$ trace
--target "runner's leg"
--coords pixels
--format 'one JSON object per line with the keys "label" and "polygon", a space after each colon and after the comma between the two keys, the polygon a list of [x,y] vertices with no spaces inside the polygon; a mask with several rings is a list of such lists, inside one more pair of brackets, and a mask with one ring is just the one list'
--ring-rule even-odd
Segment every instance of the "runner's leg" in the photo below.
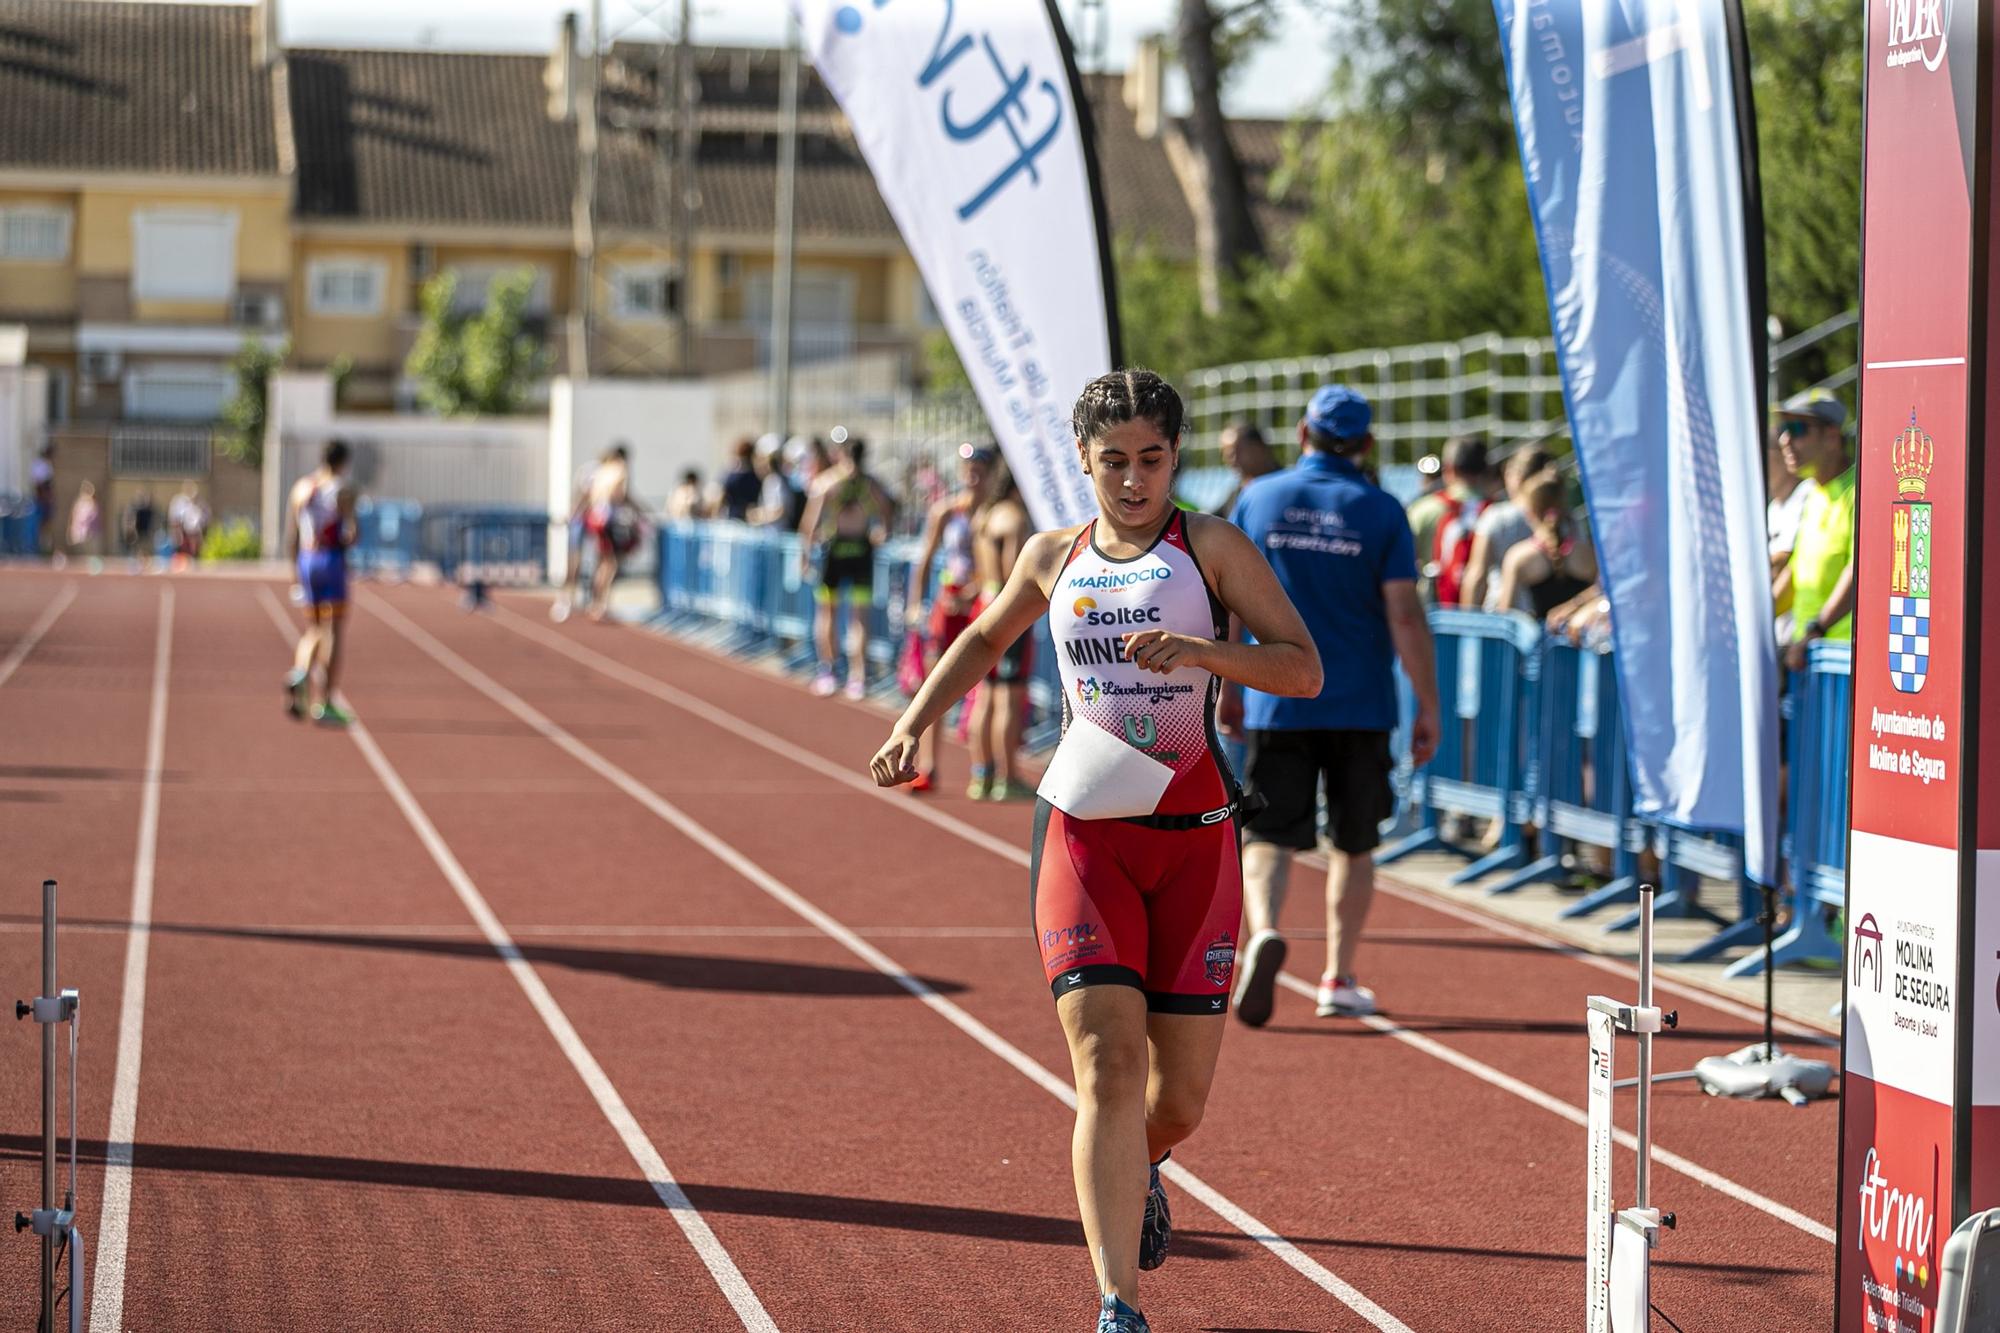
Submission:
{"label": "runner's leg", "polygon": [[1247,841],[1242,856],[1245,902],[1243,929],[1246,938],[1264,931],[1275,931],[1282,912],[1292,860],[1292,851],[1273,842]]}
{"label": "runner's leg", "polygon": [[1200,1123],[1212,1083],[1225,1025],[1218,1016],[1151,1012],[1148,1017],[1149,1073],[1146,1095],[1146,1128],[1148,1160],[1157,1163],[1167,1152],[1189,1137]]}
{"label": "runner's leg", "polygon": [[1337,977],[1352,977],[1360,940],[1374,897],[1375,867],[1372,852],[1349,853],[1336,851],[1329,859],[1327,887],[1328,972]]}
{"label": "runner's leg", "polygon": [[1079,1101],[1071,1148],[1080,1215],[1101,1289],[1137,1306],[1139,1235],[1148,1183],[1146,1107],[1148,1076],[1146,996],[1136,988],[1122,985],[1093,985],[1069,991],[1058,1000],[1057,1009],[1070,1051]]}
{"label": "runner's leg", "polygon": [[1014,786],[1023,785],[1018,769],[1026,711],[1025,684],[1010,683],[996,686],[991,692],[995,695],[992,726],[992,742],[999,752],[996,758],[996,777]]}
{"label": "runner's leg", "polygon": [[330,702],[335,691],[344,641],[345,603],[328,607],[322,631],[323,653],[323,678],[320,698],[324,702]]}

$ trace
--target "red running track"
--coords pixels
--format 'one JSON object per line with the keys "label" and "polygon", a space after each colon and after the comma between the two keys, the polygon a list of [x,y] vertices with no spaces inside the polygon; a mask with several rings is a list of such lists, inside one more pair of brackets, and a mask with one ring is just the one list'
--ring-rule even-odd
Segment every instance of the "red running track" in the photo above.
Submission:
{"label": "red running track", "polygon": [[[0,896],[0,978],[23,997],[38,983],[35,888],[45,874],[63,881],[64,979],[84,993],[82,1214],[105,1285],[85,1307],[125,1328],[1083,1329],[1095,1300],[1068,1177],[1067,1064],[1026,925],[1026,809],[874,791],[861,775],[885,717],[639,630],[546,623],[532,599],[467,617],[441,589],[367,587],[358,597],[346,691],[363,725],[350,735],[291,723],[277,705],[289,611],[265,584],[217,577],[77,578],[9,571],[0,586],[0,830],[14,883]],[[1175,1258],[1143,1290],[1157,1330],[1511,1330],[1582,1325],[1583,997],[1633,988],[1597,967],[1391,891],[1379,898],[1364,960],[1387,1021],[1322,1021],[1290,990],[1264,1031],[1231,1026],[1207,1123],[1177,1155]],[[1830,1323],[1836,1108],[1722,1103],[1672,1084],[1658,1095],[1656,1196],[1681,1217],[1655,1268],[1656,1303],[1684,1329],[1809,1329]],[[0,1204],[28,1207],[37,1191],[35,1043],[22,1029],[0,1088]],[[1677,997],[1683,1029],[1663,1043],[1663,1068],[1745,1043],[1754,1027],[1736,1007]],[[0,1325],[32,1323],[34,1245],[0,1245]],[[1288,911],[1301,978],[1317,967],[1317,875],[1302,866]],[[132,929],[150,787],[157,793],[149,930]],[[112,1134],[121,1056],[131,1132]],[[143,942],[144,988],[126,996],[134,940]]]}

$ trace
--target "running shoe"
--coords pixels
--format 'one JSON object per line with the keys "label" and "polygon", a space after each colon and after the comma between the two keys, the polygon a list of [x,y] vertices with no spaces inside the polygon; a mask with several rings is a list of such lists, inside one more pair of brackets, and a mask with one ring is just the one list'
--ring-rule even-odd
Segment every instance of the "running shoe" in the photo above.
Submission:
{"label": "running shoe", "polygon": [[863,681],[857,678],[848,680],[844,688],[845,697],[849,700],[860,701],[865,697],[865,685]]}
{"label": "running shoe", "polygon": [[1138,1264],[1140,1269],[1148,1271],[1159,1268],[1167,1259],[1172,1235],[1172,1224],[1169,1203],[1160,1176],[1160,1164],[1156,1163],[1149,1168],[1149,1187],[1141,1233]]}
{"label": "running shoe", "polygon": [[934,776],[930,773],[920,771],[917,775],[907,786],[912,794],[932,792],[936,784]]}
{"label": "running shoe", "polygon": [[305,698],[308,673],[296,669],[286,672],[284,677],[285,705],[287,713],[295,719],[302,719],[306,712],[306,702]]}
{"label": "running shoe", "polygon": [[967,791],[968,798],[977,801],[987,800],[994,789],[990,771],[976,768],[972,772]]}
{"label": "running shoe", "polygon": [[1103,1296],[1096,1333],[1150,1333],[1150,1327],[1142,1314],[1114,1295],[1108,1293]]}
{"label": "running shoe", "polygon": [[1248,942],[1239,961],[1240,976],[1234,1000],[1235,1012],[1238,1019],[1246,1025],[1259,1028],[1268,1022],[1273,1012],[1276,981],[1287,953],[1287,943],[1276,931],[1264,930],[1256,933]]}
{"label": "running shoe", "polygon": [[1026,784],[1002,780],[993,784],[986,799],[997,801],[1018,801],[1032,799],[1036,793],[1035,788]]}
{"label": "running shoe", "polygon": [[1340,1016],[1361,1017],[1377,1014],[1378,1010],[1375,994],[1368,988],[1360,986],[1352,976],[1344,977],[1322,976],[1316,992],[1317,1014],[1322,1017]]}
{"label": "running shoe", "polygon": [[553,622],[559,624],[564,623],[570,617],[572,610],[571,602],[567,597],[559,595],[552,604],[550,610],[550,617]]}
{"label": "running shoe", "polygon": [[354,721],[353,716],[330,700],[316,705],[311,712],[313,721],[325,726],[346,727]]}
{"label": "running shoe", "polygon": [[830,672],[823,672],[815,676],[811,686],[811,692],[817,697],[828,697],[836,693],[838,686],[836,678]]}

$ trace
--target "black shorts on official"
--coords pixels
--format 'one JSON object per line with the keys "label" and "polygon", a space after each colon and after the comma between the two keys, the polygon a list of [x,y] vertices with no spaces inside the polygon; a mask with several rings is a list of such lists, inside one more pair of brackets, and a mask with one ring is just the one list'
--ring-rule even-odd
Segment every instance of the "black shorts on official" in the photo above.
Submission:
{"label": "black shorts on official", "polygon": [[1317,807],[1321,782],[1325,784],[1331,839],[1336,849],[1352,855],[1372,851],[1380,844],[1380,825],[1395,812],[1390,737],[1388,732],[1348,730],[1251,730],[1247,736],[1246,791],[1265,802],[1244,824],[1244,840],[1266,842],[1297,850],[1309,850],[1317,844]]}

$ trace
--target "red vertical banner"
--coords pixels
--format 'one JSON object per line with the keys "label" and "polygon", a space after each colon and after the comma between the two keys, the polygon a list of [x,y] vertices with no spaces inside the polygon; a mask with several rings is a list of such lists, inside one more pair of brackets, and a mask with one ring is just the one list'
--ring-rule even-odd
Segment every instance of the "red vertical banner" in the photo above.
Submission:
{"label": "red vertical banner", "polygon": [[1955,1189],[1967,1170],[1958,1135],[1967,1109],[1961,1063],[1961,963],[1974,935],[1963,914],[1970,847],[1960,844],[1967,808],[1965,725],[1982,692],[1964,688],[1968,645],[1981,642],[1968,587],[1970,504],[1971,383],[1976,109],[1987,73],[1977,37],[1986,3],[1943,5],[1914,0],[1869,0],[1864,156],[1864,243],[1853,670],[1854,727],[1837,1312],[1839,1333],[1928,1333],[1934,1327],[1943,1247],[1953,1221]]}
{"label": "red vertical banner", "polygon": [[[2000,80],[1987,68],[1988,139],[1979,148],[1988,157],[1985,226],[1975,230],[1985,248],[1983,339],[1975,351],[1986,389],[1980,450],[1982,515],[1992,516],[1981,526],[1978,561],[1981,570],[1979,651],[1976,684],[1981,710],[1975,810],[1969,825],[1977,830],[1969,932],[1971,985],[1964,999],[1964,1021],[1970,1022],[1967,1150],[1970,1157],[1966,1198],[1972,1212],[2000,1206],[2000,758],[1994,750],[2000,739],[2000,573],[1989,569],[2000,550],[2000,460],[1994,456],[2000,437],[2000,277],[2000,263],[1994,260],[1995,220],[2000,218],[2000,176],[1990,165],[1993,127],[2000,126]],[[1997,714],[1988,721],[1983,704],[1994,701]],[[1989,25],[1983,46],[1990,51],[1992,29]]]}

